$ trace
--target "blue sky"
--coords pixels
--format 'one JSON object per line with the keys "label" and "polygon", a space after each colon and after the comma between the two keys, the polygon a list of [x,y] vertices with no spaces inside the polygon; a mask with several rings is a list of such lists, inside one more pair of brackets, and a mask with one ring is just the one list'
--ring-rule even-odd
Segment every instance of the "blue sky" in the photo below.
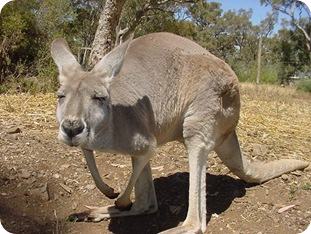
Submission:
{"label": "blue sky", "polygon": [[244,9],[248,9],[252,8],[253,10],[253,14],[252,21],[254,25],[259,25],[260,21],[266,18],[267,12],[271,12],[272,8],[269,6],[265,7],[265,5],[261,6],[260,1],[261,0],[208,0],[208,3],[212,1],[221,3],[221,7],[224,11],[233,10],[238,10],[242,8]]}
{"label": "blue sky", "polygon": [[[225,11],[232,10],[247,9],[251,9],[253,10],[252,21],[253,25],[259,25],[262,20],[266,18],[267,14],[272,12],[272,8],[269,6],[262,5],[260,4],[260,0],[207,0],[208,2],[212,2],[212,1],[221,3],[221,8]],[[275,26],[274,28],[274,32],[277,32],[281,27],[282,29],[281,23],[283,18],[289,19],[289,17],[283,13],[279,13],[279,17],[278,22]],[[303,13],[303,17],[307,17],[307,13]],[[303,0],[305,1],[309,1],[308,4],[309,6],[311,0]]]}

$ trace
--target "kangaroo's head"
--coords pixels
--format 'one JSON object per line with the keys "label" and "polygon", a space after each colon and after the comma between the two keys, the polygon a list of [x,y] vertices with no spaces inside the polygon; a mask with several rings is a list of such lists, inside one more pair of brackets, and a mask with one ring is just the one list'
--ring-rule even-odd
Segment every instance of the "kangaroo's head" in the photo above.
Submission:
{"label": "kangaroo's head", "polygon": [[129,44],[130,40],[117,47],[109,53],[89,72],[84,71],[71,52],[67,43],[64,39],[57,39],[53,41],[51,48],[51,53],[59,71],[59,77],[60,87],[57,93],[58,98],[57,117],[59,124],[59,132],[58,139],[71,146],[83,146],[93,141],[98,131],[105,131],[111,120],[111,104],[109,88],[109,84],[117,75],[121,68],[123,60]]}

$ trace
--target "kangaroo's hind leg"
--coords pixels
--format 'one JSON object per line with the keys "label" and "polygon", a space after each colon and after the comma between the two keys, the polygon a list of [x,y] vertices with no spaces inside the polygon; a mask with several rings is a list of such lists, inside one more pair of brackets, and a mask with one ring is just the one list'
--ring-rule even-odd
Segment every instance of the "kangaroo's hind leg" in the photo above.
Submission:
{"label": "kangaroo's hind leg", "polygon": [[208,143],[201,139],[201,136],[194,136],[185,140],[185,144],[188,152],[189,164],[189,203],[187,216],[182,226],[170,229],[161,233],[169,234],[204,233],[206,229],[206,168],[206,164],[208,153],[212,150],[214,146],[214,141],[208,142]]}

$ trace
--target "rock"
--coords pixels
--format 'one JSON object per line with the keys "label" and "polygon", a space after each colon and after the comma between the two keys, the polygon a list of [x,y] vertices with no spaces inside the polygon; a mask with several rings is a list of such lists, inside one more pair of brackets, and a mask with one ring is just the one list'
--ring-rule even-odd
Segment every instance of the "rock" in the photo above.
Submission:
{"label": "rock", "polygon": [[21,133],[22,132],[20,128],[16,127],[18,128],[15,127],[10,128],[7,132],[9,134],[14,134]]}
{"label": "rock", "polygon": [[19,177],[25,179],[27,179],[31,177],[31,173],[26,169],[21,169],[19,173]]}
{"label": "rock", "polygon": [[53,175],[53,178],[57,179],[60,178],[60,175],[57,173]]}
{"label": "rock", "polygon": [[288,181],[289,180],[289,176],[285,174],[284,173],[281,177],[284,181]]}
{"label": "rock", "polygon": [[86,185],[85,188],[88,190],[93,190],[97,187],[93,184],[88,184],[90,185]]}

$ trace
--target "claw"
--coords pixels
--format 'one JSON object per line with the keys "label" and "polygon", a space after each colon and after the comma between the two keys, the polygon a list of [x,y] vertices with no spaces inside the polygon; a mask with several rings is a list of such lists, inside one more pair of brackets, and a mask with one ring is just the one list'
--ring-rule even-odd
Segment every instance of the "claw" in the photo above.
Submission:
{"label": "claw", "polygon": [[91,206],[85,205],[83,206],[90,210],[97,209],[101,208],[96,206]]}
{"label": "claw", "polygon": [[102,181],[102,185],[100,185],[104,187],[102,187],[98,186],[98,189],[107,197],[111,199],[114,199],[118,197],[120,193],[117,192],[116,194],[114,191],[114,189],[109,186],[103,182]]}
{"label": "claw", "polygon": [[105,196],[111,199],[114,199],[118,197],[120,193],[117,192],[116,194],[114,191],[115,190],[111,188],[111,192],[107,193],[106,191]]}

